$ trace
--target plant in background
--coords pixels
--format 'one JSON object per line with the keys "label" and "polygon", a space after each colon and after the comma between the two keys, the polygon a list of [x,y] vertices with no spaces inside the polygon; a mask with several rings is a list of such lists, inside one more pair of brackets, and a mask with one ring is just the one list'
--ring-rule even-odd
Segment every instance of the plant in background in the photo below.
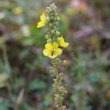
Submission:
{"label": "plant in background", "polygon": [[[60,67],[62,63],[61,59],[57,57],[60,56],[63,52],[63,48],[67,47],[69,44],[66,42],[65,42],[63,37],[58,30],[58,26],[59,24],[58,22],[60,19],[56,11],[56,7],[54,3],[52,4],[48,7],[47,6],[46,12],[42,14],[40,18],[40,22],[38,22],[37,28],[40,28],[46,25],[48,27],[47,30],[47,34],[45,36],[47,40],[47,43],[45,45],[45,49],[43,50],[43,54],[48,57],[51,58],[52,66],[50,69],[50,73],[53,78],[54,76],[53,92],[54,90],[55,103],[57,109],[58,107],[58,110],[68,110],[63,104],[63,98],[65,94],[66,93],[67,93],[66,89],[63,87],[62,83],[63,77],[63,73],[59,73]],[[64,62],[66,62],[65,60]]]}

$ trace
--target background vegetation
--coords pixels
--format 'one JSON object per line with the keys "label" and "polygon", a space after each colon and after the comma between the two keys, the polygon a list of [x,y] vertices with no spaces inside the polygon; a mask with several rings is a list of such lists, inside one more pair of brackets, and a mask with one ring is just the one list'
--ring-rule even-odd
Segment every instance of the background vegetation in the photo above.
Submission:
{"label": "background vegetation", "polygon": [[68,60],[68,65],[64,71],[65,75],[64,80],[64,86],[68,89],[68,94],[66,95],[64,103],[72,110],[110,110],[110,1],[108,0],[52,0],[54,1],[48,0],[0,0],[0,110],[55,110],[54,105],[52,93],[52,85],[53,81],[48,72],[50,65],[49,59],[42,54],[42,50],[46,41],[44,37],[46,29],[42,30],[35,28],[40,15],[50,3],[55,2],[58,7],[58,9],[61,19],[59,29],[63,34],[66,39],[70,45],[67,49],[65,49],[64,53],[60,58]]}

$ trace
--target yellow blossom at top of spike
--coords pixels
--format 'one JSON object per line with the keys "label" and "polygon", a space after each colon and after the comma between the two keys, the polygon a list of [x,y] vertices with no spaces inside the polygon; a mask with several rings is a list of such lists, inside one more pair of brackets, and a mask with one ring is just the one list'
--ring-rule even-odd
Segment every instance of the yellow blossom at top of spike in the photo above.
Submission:
{"label": "yellow blossom at top of spike", "polygon": [[60,47],[67,47],[69,44],[66,42],[65,42],[63,37],[58,37],[58,43]]}
{"label": "yellow blossom at top of spike", "polygon": [[44,48],[43,53],[46,57],[47,56],[51,58],[55,58],[60,55],[61,55],[63,51],[61,50],[63,49],[58,48],[58,43],[54,42],[55,43],[47,43],[45,46],[45,50]]}
{"label": "yellow blossom at top of spike", "polygon": [[40,21],[38,23],[37,28],[38,28],[42,27],[46,25],[46,17],[45,13],[42,13],[41,17],[40,15]]}

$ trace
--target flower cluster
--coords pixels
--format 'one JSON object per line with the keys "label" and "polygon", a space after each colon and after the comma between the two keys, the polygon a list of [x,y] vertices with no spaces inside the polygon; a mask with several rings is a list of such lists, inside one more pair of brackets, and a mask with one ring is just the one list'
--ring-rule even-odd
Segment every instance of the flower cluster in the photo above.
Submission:
{"label": "flower cluster", "polygon": [[47,43],[45,45],[45,50],[44,48],[43,53],[46,57],[47,56],[51,58],[55,58],[63,53],[62,47],[67,47],[69,45],[66,41],[65,43],[63,36],[61,36],[59,31],[58,30],[58,22],[60,18],[59,18],[57,13],[56,12],[56,7],[53,3],[52,6],[51,4],[49,8],[48,6],[45,13],[44,13],[40,16],[40,20],[37,25],[37,28],[40,28],[46,25],[48,26],[48,32],[45,36],[47,40]]}

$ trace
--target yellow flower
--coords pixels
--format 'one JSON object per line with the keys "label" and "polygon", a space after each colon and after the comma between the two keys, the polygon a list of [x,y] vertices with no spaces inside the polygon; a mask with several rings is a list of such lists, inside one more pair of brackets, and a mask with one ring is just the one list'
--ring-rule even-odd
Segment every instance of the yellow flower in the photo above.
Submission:
{"label": "yellow flower", "polygon": [[37,28],[38,28],[42,27],[46,25],[46,17],[45,13],[42,13],[41,17],[40,15],[40,21],[38,23]]}
{"label": "yellow flower", "polygon": [[66,42],[65,42],[63,37],[58,37],[58,42],[59,46],[63,47],[67,47],[69,44]]}
{"label": "yellow flower", "polygon": [[46,57],[47,56],[51,58],[54,58],[62,54],[63,50],[62,52],[62,49],[58,48],[58,44],[55,42],[53,43],[47,43],[45,46],[45,50],[44,48],[43,53]]}

